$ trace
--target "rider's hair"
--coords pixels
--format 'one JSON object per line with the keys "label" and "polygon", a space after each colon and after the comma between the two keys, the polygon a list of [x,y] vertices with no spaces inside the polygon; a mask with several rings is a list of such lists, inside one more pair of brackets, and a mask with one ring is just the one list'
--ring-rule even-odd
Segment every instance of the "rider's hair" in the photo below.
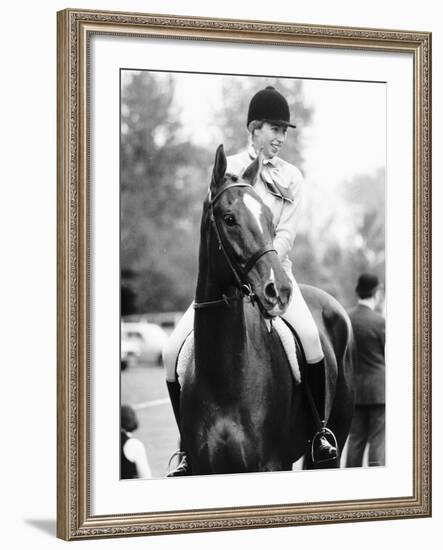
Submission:
{"label": "rider's hair", "polygon": [[251,135],[251,137],[256,129],[261,129],[265,121],[261,120],[261,121],[256,120],[252,120],[248,125],[248,130]]}

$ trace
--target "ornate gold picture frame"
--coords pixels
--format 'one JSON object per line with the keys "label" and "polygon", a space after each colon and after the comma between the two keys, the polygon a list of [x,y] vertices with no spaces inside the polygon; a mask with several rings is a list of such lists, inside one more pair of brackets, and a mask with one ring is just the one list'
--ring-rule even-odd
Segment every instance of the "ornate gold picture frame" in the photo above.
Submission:
{"label": "ornate gold picture frame", "polygon": [[[68,9],[58,13],[58,163],[57,167],[58,217],[58,470],[58,536],[66,540],[137,535],[147,535],[392,519],[427,517],[431,515],[431,148],[431,34],[423,32],[319,26],[278,22],[242,21],[145,14],[108,12]],[[91,62],[91,43],[95,36],[123,37],[127,40],[189,40],[204,47],[210,44],[242,44],[273,47],[314,48],[323,52],[343,50],[357,55],[378,52],[380,58],[398,53],[409,56],[412,67],[412,105],[411,166],[412,234],[404,234],[405,246],[410,250],[411,293],[403,298],[411,306],[412,330],[407,336],[411,343],[411,467],[409,473],[411,492],[390,497],[341,499],[276,503],[264,495],[263,500],[247,506],[182,507],[178,509],[165,509],[152,503],[148,510],[95,512],[92,505],[94,498],[91,482],[95,467],[91,463],[90,446],[96,424],[91,417],[91,387],[93,380],[91,349],[94,344],[91,331],[96,318],[92,315],[90,269],[94,253],[90,243],[95,213],[102,206],[91,203],[91,177],[90,150],[93,144],[90,96],[95,67]],[[143,483],[169,483],[173,480],[148,480]],[[191,480],[186,486],[186,492],[192,490]]]}

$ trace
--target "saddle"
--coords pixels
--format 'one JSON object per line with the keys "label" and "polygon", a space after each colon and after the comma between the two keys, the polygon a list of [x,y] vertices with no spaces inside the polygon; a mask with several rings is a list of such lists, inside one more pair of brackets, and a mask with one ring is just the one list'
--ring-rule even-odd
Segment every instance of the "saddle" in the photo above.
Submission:
{"label": "saddle", "polygon": [[[266,321],[269,332],[275,330],[280,339],[288,360],[296,386],[301,383],[301,374],[299,362],[297,354],[297,349],[296,340],[301,349],[300,341],[294,330],[281,318],[279,317]],[[186,338],[180,350],[177,362],[177,378],[181,388],[184,375],[188,367],[193,364],[195,353],[194,343],[194,333],[192,330]]]}

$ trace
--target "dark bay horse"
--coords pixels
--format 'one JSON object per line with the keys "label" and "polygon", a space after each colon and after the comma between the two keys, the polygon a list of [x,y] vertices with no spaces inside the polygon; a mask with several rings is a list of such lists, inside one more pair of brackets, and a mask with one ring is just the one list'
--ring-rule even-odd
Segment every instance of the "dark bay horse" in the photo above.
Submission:
{"label": "dark bay horse", "polygon": [[[195,364],[186,371],[182,385],[181,406],[182,436],[193,474],[203,474],[289,470],[298,458],[309,455],[309,439],[315,431],[313,416],[302,384],[296,386],[284,349],[269,320],[285,312],[291,295],[291,282],[282,267],[272,244],[274,233],[271,213],[254,190],[253,184],[260,168],[258,159],[250,165],[241,178],[226,174],[226,158],[221,145],[217,150],[209,193],[203,207],[194,321]],[[350,426],[353,409],[351,341],[352,337],[349,320],[345,311],[333,297],[314,287],[303,287],[302,292],[317,322],[327,363],[326,402],[328,426],[336,435],[339,453],[343,448]],[[339,466],[339,459],[332,466]]]}

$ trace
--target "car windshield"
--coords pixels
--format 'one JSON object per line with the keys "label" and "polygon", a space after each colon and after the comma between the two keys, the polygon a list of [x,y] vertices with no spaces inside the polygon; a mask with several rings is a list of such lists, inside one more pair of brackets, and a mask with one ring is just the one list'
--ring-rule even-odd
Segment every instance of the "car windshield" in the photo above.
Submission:
{"label": "car windshield", "polygon": [[129,331],[125,333],[124,334],[123,336],[127,339],[137,340],[142,341],[143,339],[142,335],[138,332],[133,331]]}

